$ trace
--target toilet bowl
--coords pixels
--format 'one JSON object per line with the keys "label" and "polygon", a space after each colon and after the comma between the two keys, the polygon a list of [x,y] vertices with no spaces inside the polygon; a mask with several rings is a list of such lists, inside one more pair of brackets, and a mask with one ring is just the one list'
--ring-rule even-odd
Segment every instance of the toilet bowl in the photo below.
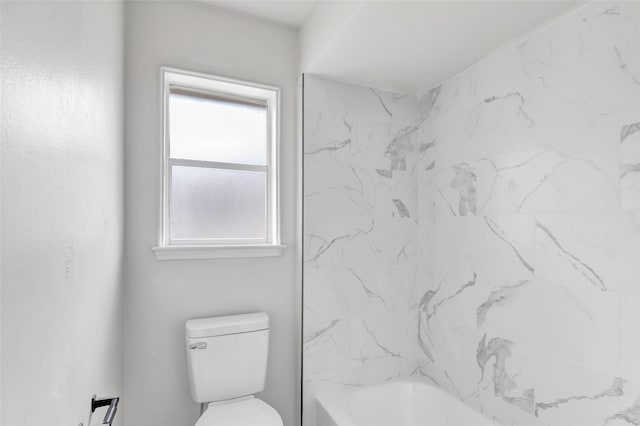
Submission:
{"label": "toilet bowl", "polygon": [[283,426],[282,419],[276,410],[265,402],[255,397],[254,394],[262,391],[265,385],[268,355],[269,321],[266,312],[189,320],[185,325],[186,346],[191,397],[197,402],[208,406],[194,426]]}

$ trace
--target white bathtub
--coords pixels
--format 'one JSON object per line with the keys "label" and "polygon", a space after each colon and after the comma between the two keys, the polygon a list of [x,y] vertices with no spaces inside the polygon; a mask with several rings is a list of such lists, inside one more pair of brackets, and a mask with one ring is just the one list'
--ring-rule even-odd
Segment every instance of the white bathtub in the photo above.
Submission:
{"label": "white bathtub", "polygon": [[497,426],[497,424],[445,392],[425,382],[407,379],[388,382],[381,384],[346,390],[324,392],[317,396],[316,426]]}

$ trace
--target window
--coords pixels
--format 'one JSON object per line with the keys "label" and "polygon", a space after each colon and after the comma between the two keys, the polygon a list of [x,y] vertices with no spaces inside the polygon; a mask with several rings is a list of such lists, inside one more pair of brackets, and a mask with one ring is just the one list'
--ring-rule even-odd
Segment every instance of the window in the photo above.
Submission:
{"label": "window", "polygon": [[272,87],[163,67],[161,71],[162,89],[163,154],[162,169],[162,206],[159,245],[153,249],[159,259],[272,256],[281,254],[284,246],[280,245],[278,201],[278,133],[279,89]]}

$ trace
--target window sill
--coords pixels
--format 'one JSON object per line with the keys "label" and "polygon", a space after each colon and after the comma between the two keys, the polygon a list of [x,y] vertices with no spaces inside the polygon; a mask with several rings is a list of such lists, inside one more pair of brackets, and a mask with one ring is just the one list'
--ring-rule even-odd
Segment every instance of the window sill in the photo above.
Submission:
{"label": "window sill", "polygon": [[177,260],[200,259],[246,258],[259,257],[277,257],[283,254],[286,245],[266,245],[219,246],[160,246],[152,248],[157,260]]}

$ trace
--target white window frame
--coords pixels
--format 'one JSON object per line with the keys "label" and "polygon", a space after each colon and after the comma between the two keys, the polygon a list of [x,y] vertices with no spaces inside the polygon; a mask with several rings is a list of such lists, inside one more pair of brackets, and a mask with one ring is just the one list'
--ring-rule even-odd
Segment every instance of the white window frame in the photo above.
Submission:
{"label": "white window frame", "polygon": [[[160,72],[162,154],[161,159],[161,197],[158,245],[153,250],[158,260],[280,256],[285,247],[280,240],[279,160],[280,89],[276,87],[162,66]],[[266,228],[267,234],[265,239],[215,239],[171,240],[170,235],[171,165],[177,165],[239,170],[266,171]],[[238,164],[211,161],[170,159],[169,120],[169,98],[172,87],[194,92],[201,92],[222,98],[266,105],[267,111],[267,166]]]}

